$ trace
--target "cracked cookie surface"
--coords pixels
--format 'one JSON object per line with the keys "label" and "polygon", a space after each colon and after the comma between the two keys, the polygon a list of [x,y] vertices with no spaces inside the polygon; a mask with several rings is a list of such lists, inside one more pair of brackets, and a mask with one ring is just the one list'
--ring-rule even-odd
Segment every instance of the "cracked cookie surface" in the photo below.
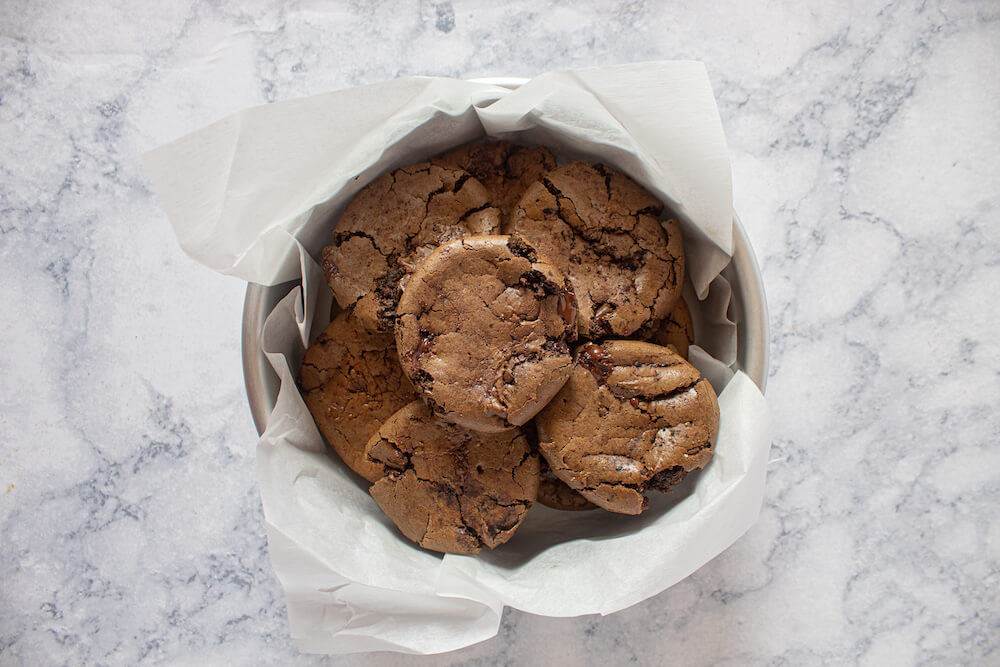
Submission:
{"label": "cracked cookie surface", "polygon": [[592,339],[610,336],[629,336],[648,321],[665,317],[680,296],[684,273],[684,254],[679,224],[676,220],[658,221],[663,205],[629,177],[603,165],[579,161],[556,168],[525,191],[504,231],[521,235],[570,278],[579,304],[578,330],[581,336]]}
{"label": "cracked cookie surface", "polygon": [[343,311],[332,321],[306,351],[301,368],[300,379],[304,400],[320,431],[343,461],[353,470],[371,482],[383,477],[383,466],[368,461],[364,455],[364,448],[370,438],[391,415],[418,396],[400,366],[391,334],[371,333],[348,311]]}
{"label": "cracked cookie surface", "polygon": [[540,472],[537,502],[555,509],[573,511],[595,509],[596,505],[590,502],[578,492],[571,488],[554,474],[543,457],[540,461]]}
{"label": "cracked cookie surface", "polygon": [[370,440],[366,448],[367,457],[385,466],[386,474],[371,486],[370,495],[407,538],[427,549],[446,553],[475,554],[484,547],[492,548],[509,540],[536,498],[539,478],[539,460],[520,431],[515,429],[499,433],[485,433],[468,430],[443,421],[432,415],[425,404],[418,399],[395,413]]}
{"label": "cracked cookie surface", "polygon": [[690,311],[685,301],[681,298],[660,325],[650,341],[665,347],[672,346],[684,359],[688,359],[688,350],[690,345],[694,343],[694,326]]}
{"label": "cracked cookie surface", "polygon": [[638,338],[666,347],[671,347],[687,360],[690,345],[694,344],[694,328],[692,316],[685,300],[681,297],[667,316],[662,320],[650,322],[636,333]]}
{"label": "cracked cookie surface", "polygon": [[710,460],[718,429],[719,411],[716,393],[698,371],[672,350],[650,343],[628,340],[585,344],[576,349],[577,365],[565,386],[536,418],[540,451],[556,476],[597,506],[617,513],[640,514],[647,506],[646,490],[668,491],[690,472],[704,467]]}
{"label": "cracked cookie surface", "polygon": [[555,156],[545,147],[532,148],[514,144],[508,141],[490,141],[464,145],[431,159],[431,163],[465,170],[482,183],[490,193],[492,202],[500,208],[503,220],[508,220],[522,195],[528,186],[541,179],[544,174],[556,167]]}
{"label": "cracked cookie surface", "polygon": [[572,371],[573,361],[568,344],[575,338],[575,303],[566,278],[528,244],[515,236],[478,236],[453,241],[438,248],[413,272],[399,301],[396,340],[403,369],[436,415],[468,429],[496,432],[526,423],[557,393]]}
{"label": "cracked cookie surface", "polygon": [[442,243],[469,235],[498,233],[500,224],[499,209],[493,206],[486,188],[465,171],[424,162],[396,169],[380,176],[360,191],[347,206],[334,231],[332,244],[323,249],[322,265],[325,276],[340,307],[345,309],[355,306],[355,315],[373,330],[392,331],[396,304],[406,279],[420,261]]}

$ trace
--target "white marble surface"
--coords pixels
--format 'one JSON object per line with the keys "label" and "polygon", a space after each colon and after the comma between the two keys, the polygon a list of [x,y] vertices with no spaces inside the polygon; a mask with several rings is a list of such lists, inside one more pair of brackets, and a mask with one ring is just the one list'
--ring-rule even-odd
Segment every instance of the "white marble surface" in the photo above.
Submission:
{"label": "white marble surface", "polygon": [[[1000,664],[1000,348],[996,338],[1000,259],[1000,7],[994,2],[803,3],[683,2],[493,2],[347,3],[202,0],[146,3],[5,0],[0,6],[0,628],[0,664],[643,664]],[[733,159],[736,204],[760,258],[772,313],[772,365],[768,392],[777,425],[765,505],[757,525],[728,551],[667,592],[614,616],[550,620],[507,610],[498,638],[452,654],[419,658],[377,654],[332,658],[299,655],[288,638],[282,592],[269,567],[252,456],[255,436],[242,386],[238,337],[244,285],[204,269],[181,253],[139,167],[139,152],[246,106],[410,74],[474,77],[665,57],[705,60],[717,92]],[[200,327],[179,326],[194,313]]]}

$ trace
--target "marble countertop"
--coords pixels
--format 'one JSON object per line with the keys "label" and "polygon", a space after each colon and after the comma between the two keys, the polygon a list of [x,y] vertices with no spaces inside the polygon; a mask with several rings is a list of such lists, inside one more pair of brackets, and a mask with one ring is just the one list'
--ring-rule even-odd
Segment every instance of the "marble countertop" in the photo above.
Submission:
{"label": "marble countertop", "polygon": [[[0,664],[642,664],[1000,664],[1000,353],[996,292],[1000,287],[1000,124],[1000,9],[994,2],[770,3],[766,11],[742,3],[554,2],[273,3],[259,0],[128,4],[9,0],[0,5],[0,395]],[[412,74],[464,77],[537,74],[550,68],[682,57],[705,61],[716,91],[733,161],[735,204],[759,256],[771,311],[772,359],[768,390],[776,427],[764,506],[757,524],[736,544],[679,585],[611,617],[542,618],[507,609],[497,638],[452,654],[413,658],[384,653],[329,658],[299,654],[288,636],[283,594],[270,568],[253,460],[256,435],[245,399],[240,362],[240,318],[245,285],[204,268],[182,253],[141,171],[140,152],[247,106]],[[193,314],[201,327],[179,326]]]}

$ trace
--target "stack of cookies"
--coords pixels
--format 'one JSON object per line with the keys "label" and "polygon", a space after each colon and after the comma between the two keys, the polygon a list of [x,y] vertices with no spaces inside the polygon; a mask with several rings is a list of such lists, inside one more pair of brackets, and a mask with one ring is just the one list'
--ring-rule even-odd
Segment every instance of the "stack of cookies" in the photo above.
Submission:
{"label": "stack of cookies", "polygon": [[630,178],[603,165],[579,161],[558,166],[550,150],[494,142],[466,145],[425,162],[395,169],[364,187],[346,207],[323,254],[323,269],[341,311],[306,351],[300,378],[303,396],[321,432],[342,460],[371,484],[369,494],[406,537],[427,549],[469,555],[508,541],[535,501],[563,510],[601,509],[639,515],[647,506],[646,490],[667,491],[710,460],[718,425],[718,403],[712,387],[685,358],[694,334],[690,314],[681,297],[685,263],[680,228],[675,220],[660,221],[663,205]]}

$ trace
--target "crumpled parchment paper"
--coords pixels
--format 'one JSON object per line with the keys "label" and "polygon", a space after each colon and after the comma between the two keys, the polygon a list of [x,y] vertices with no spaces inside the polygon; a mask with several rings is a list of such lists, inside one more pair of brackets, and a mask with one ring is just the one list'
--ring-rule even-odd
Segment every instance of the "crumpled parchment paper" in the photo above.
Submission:
{"label": "crumpled parchment paper", "polygon": [[[715,102],[704,66],[694,62],[658,62],[546,73],[512,90],[489,84],[437,78],[403,79],[249,109],[143,155],[147,172],[184,250],[210,268],[264,285],[301,281],[267,316],[260,345],[281,381],[279,397],[257,448],[257,464],[272,563],[286,591],[291,635],[305,652],[342,653],[376,650],[431,654],[463,647],[496,635],[504,605],[537,614],[560,616],[615,612],[665,590],[723,551],[754,523],[761,504],[771,429],[765,400],[751,380],[735,368],[736,328],[726,317],[731,287],[719,273],[730,260],[733,221],[730,164]],[[549,146],[561,157],[599,160],[626,172],[669,204],[682,219],[690,284],[687,288],[701,347],[692,347],[691,358],[720,391],[721,427],[712,463],[668,495],[652,494],[649,510],[636,518],[602,512],[560,512],[536,504],[512,540],[496,550],[469,557],[425,552],[402,538],[369,497],[362,481],[328,453],[294,383],[305,345],[328,323],[332,298],[316,261],[342,208],[358,190],[387,169],[418,161],[484,135]]]}

